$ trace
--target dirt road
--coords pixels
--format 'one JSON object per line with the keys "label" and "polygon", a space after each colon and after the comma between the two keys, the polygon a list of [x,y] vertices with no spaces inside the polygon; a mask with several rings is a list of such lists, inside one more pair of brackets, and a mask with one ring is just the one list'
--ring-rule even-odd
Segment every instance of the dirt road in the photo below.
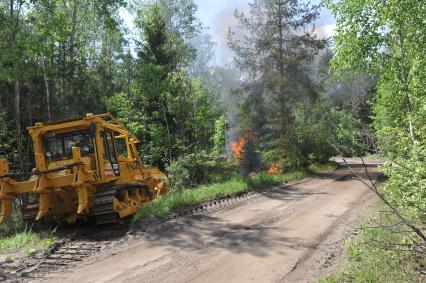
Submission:
{"label": "dirt road", "polygon": [[[120,250],[106,253],[104,258],[86,262],[69,270],[50,274],[39,281],[50,282],[250,282],[313,282],[327,273],[341,261],[344,249],[342,247],[344,240],[357,232],[356,225],[360,222],[360,217],[368,212],[368,208],[375,200],[374,195],[357,180],[353,178],[348,170],[343,168],[322,176],[312,177],[290,184],[268,189],[260,195],[238,206],[203,215],[195,215],[177,220],[148,235],[144,234],[136,237]],[[369,166],[371,177],[376,180],[378,176],[375,166]]]}

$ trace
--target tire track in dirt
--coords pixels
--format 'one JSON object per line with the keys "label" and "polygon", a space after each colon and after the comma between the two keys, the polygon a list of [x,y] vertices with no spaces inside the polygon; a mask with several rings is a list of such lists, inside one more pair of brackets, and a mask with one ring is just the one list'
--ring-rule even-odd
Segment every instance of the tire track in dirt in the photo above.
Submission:
{"label": "tire track in dirt", "polygon": [[[340,260],[342,241],[338,241],[334,246],[329,244],[354,233],[354,229],[361,215],[365,214],[367,205],[375,201],[371,194],[358,180],[354,179],[349,170],[341,168],[330,174],[310,178],[289,186],[275,187],[256,194],[248,201],[227,200],[230,206],[224,208],[217,204],[204,204],[191,209],[191,214],[180,211],[167,217],[155,219],[156,225],[151,225],[148,220],[133,227],[134,238],[115,251],[102,254],[90,261],[84,262],[66,272],[49,274],[43,281],[58,282],[58,281],[75,282],[87,281],[92,282],[213,282],[222,281],[245,282],[249,281],[262,282],[309,282],[314,281],[327,272]],[[369,166],[373,178],[377,178],[378,174],[375,166]],[[356,169],[362,174],[362,166]]]}
{"label": "tire track in dirt", "polygon": [[147,237],[151,234],[164,229],[164,225],[174,225],[178,219],[182,219],[194,215],[200,215],[217,211],[222,209],[235,207],[260,195],[255,190],[241,193],[210,201],[191,207],[180,209],[164,217],[156,217],[138,222],[137,225],[130,225],[127,223],[120,225],[112,225],[112,227],[90,227],[71,229],[66,229],[62,231],[58,241],[54,246],[43,252],[32,255],[22,261],[18,264],[0,263],[0,280],[4,282],[8,281],[13,282],[22,282],[41,279],[46,274],[50,272],[57,272],[71,268],[79,264],[93,260],[107,251],[120,250],[122,246],[127,246],[127,243],[133,241],[136,230],[140,236],[143,231]]}

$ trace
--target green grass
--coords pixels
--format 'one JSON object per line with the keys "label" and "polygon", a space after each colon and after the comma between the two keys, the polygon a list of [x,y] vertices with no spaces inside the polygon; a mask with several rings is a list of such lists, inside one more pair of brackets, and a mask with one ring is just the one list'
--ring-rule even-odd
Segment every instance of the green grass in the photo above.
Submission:
{"label": "green grass", "polygon": [[389,160],[389,158],[383,155],[379,154],[372,154],[368,155],[362,158],[367,161],[376,160],[390,161]]}
{"label": "green grass", "polygon": [[52,246],[55,243],[56,239],[54,235],[50,233],[42,234],[38,234],[30,230],[28,231],[24,231],[11,236],[0,238],[0,254],[9,252],[17,250],[23,250],[26,255],[29,255]]}
{"label": "green grass", "polygon": [[307,171],[297,170],[298,171],[287,172],[289,173],[277,174],[269,174],[263,173],[259,174],[252,178],[248,179],[247,184],[249,188],[260,188],[287,182],[306,176],[308,172]]}
{"label": "green grass", "polygon": [[397,219],[387,216],[380,215],[376,221],[368,221],[362,228],[362,234],[360,239],[347,243],[347,261],[344,267],[335,274],[326,277],[318,282],[325,283],[350,282],[422,282],[420,273],[415,270],[426,266],[426,258],[424,255],[415,257],[411,249],[411,242],[407,233],[396,233],[396,231],[407,231],[406,227],[400,226],[394,226],[391,228],[379,227],[377,222],[387,225],[390,223],[398,223]]}
{"label": "green grass", "polygon": [[337,163],[333,162],[327,162],[329,163],[321,164],[317,164],[319,163],[312,164],[308,167],[308,171],[312,173],[321,173],[329,171],[336,168],[337,167]]}
{"label": "green grass", "polygon": [[230,180],[225,182],[206,185],[191,189],[187,189],[179,192],[177,191],[173,191],[166,195],[144,206],[134,217],[134,221],[140,220],[152,216],[167,214],[178,208],[194,205],[202,202],[224,197],[249,190],[250,189],[260,189],[264,187],[283,183],[300,178],[306,175],[307,171],[301,170],[280,174],[272,174],[272,175],[263,173],[252,177],[247,181],[239,176],[233,176]]}

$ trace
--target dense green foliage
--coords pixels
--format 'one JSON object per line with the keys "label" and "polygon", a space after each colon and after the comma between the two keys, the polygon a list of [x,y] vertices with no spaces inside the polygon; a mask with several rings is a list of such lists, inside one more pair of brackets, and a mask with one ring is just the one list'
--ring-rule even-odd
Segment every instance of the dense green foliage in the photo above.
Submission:
{"label": "dense green foliage", "polygon": [[[209,150],[213,147],[212,136],[215,130],[215,122],[222,114],[215,109],[213,100],[207,88],[201,84],[198,79],[190,77],[187,66],[194,60],[193,47],[186,41],[198,34],[198,22],[193,16],[195,6],[190,0],[187,4],[161,1],[148,3],[139,10],[137,14],[136,25],[141,35],[141,40],[138,44],[138,57],[135,61],[136,75],[127,93],[119,93],[106,99],[108,109],[122,118],[124,123],[128,124],[131,130],[140,136],[144,144],[144,152],[145,162],[162,166],[184,154],[199,150]],[[177,5],[185,8],[175,10],[169,5]]]}
{"label": "dense green foliage", "polygon": [[218,155],[223,154],[225,149],[226,141],[226,129],[227,131],[226,124],[226,119],[224,115],[222,115],[216,120],[215,125],[215,129],[214,134],[212,138],[213,142],[213,154]]}
{"label": "dense green foliage", "polygon": [[[14,171],[29,172],[33,163],[31,143],[24,129],[38,121],[67,119],[90,113],[112,112],[140,137],[144,144],[143,153],[145,163],[164,167],[168,162],[186,153],[201,150],[211,151],[215,141],[217,144],[215,150],[223,152],[224,141],[213,139],[216,121],[222,116],[223,110],[216,98],[222,92],[220,88],[213,90],[202,83],[195,71],[190,75],[191,64],[197,59],[197,49],[189,42],[200,34],[201,26],[195,14],[197,8],[193,1],[177,1],[173,0],[151,1],[96,0],[78,1],[10,1],[0,1],[0,126],[0,155],[4,155],[11,161]],[[121,14],[126,9],[133,14],[136,28],[134,36],[130,36]]]}
{"label": "dense green foliage", "polygon": [[[229,46],[235,51],[237,64],[247,78],[240,91],[242,99],[237,116],[237,130],[240,137],[249,132],[255,136],[256,146],[261,153],[266,164],[277,162],[285,169],[305,167],[313,162],[327,162],[336,152],[333,145],[345,144],[347,139],[342,137],[338,125],[345,124],[344,130],[349,131],[359,140],[364,143],[359,133],[360,127],[355,123],[357,116],[353,117],[347,109],[341,110],[344,105],[333,98],[336,94],[329,72],[328,64],[331,54],[325,49],[326,41],[315,36],[310,30],[319,14],[319,6],[307,4],[297,1],[270,0],[251,2],[249,13],[236,12],[236,17],[247,36],[243,37],[233,32],[229,32]],[[345,154],[362,155],[370,149],[366,146],[363,150],[353,150],[348,147],[344,150]],[[357,112],[357,106],[348,106],[349,110],[353,109]],[[350,97],[347,102],[352,102],[354,98]],[[352,92],[347,88],[347,94]]]}
{"label": "dense green foliage", "polygon": [[[381,191],[394,213],[394,221],[402,221],[407,231],[393,231],[398,235],[394,235],[382,227],[380,233],[367,235],[370,239],[374,239],[379,244],[387,241],[390,245],[368,252],[367,250],[376,245],[370,244],[366,247],[361,245],[354,248],[356,252],[371,255],[371,259],[383,257],[383,253],[393,256],[380,263],[381,269],[390,271],[393,275],[392,269],[400,270],[403,259],[409,263],[418,264],[417,269],[424,271],[425,267],[417,258],[425,256],[426,239],[424,235],[426,228],[425,158],[426,134],[425,122],[426,96],[425,80],[426,68],[426,55],[424,51],[426,47],[426,28],[424,24],[425,6],[421,1],[342,0],[343,1],[327,1],[337,18],[337,34],[335,38],[335,56],[332,61],[333,68],[338,76],[343,77],[350,75],[353,71],[364,72],[377,77],[377,95],[373,104],[374,122],[377,138],[377,145],[382,154],[390,158],[391,162],[384,166],[383,170],[389,179]],[[356,272],[357,265],[352,270],[354,278],[359,281],[376,281],[382,275],[373,262],[363,262],[362,272]],[[371,277],[365,278],[366,269],[371,268]],[[395,281],[407,281],[400,276],[400,280],[394,278]]]}
{"label": "dense green foliage", "polygon": [[228,180],[229,176],[235,174],[237,170],[237,163],[227,161],[222,157],[218,157],[214,154],[208,155],[204,152],[194,154],[188,154],[173,161],[165,168],[168,173],[168,180],[171,187],[175,189],[180,190],[196,186],[197,185],[208,183],[215,183]]}
{"label": "dense green foliage", "polygon": [[[324,283],[351,282],[419,282],[418,265],[409,258],[404,250],[411,245],[405,242],[405,237],[398,232],[406,229],[401,225],[394,225],[394,223],[398,223],[398,219],[391,216],[385,211],[378,214],[374,213],[374,219],[368,221],[361,226],[362,235],[359,240],[347,243],[347,264],[342,272],[334,275],[329,275],[318,282]],[[424,266],[426,263],[426,258],[418,258]],[[391,243],[398,243],[402,246],[396,249]],[[392,225],[392,227],[381,227],[380,225],[387,226]],[[420,254],[415,256],[422,256]]]}

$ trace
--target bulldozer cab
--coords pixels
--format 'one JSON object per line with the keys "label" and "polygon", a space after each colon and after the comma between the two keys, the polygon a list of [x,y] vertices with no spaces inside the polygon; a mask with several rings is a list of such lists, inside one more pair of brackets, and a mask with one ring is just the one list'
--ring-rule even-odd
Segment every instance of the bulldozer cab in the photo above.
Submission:
{"label": "bulldozer cab", "polygon": [[[42,140],[45,159],[48,170],[54,169],[62,166],[64,163],[73,159],[72,152],[72,148],[76,147],[80,148],[82,162],[89,168],[95,171],[98,176],[112,177],[116,176],[120,176],[117,148],[113,131],[108,131],[90,132],[89,129],[83,130],[59,133],[54,132],[43,135]],[[97,143],[97,134],[101,142],[99,146]],[[100,168],[104,168],[103,172],[100,172]],[[103,153],[100,155],[96,154],[99,152]],[[103,166],[98,166],[101,162]]]}
{"label": "bulldozer cab", "polygon": [[103,159],[102,161],[104,164],[104,174],[106,177],[119,176],[120,174],[116,145],[113,133],[106,131],[102,131],[101,134],[101,138],[103,146],[102,151],[103,149],[103,156],[102,154]]}
{"label": "bulldozer cab", "polygon": [[[30,216],[38,220],[47,215],[59,220],[63,219],[72,222],[81,215],[91,215],[95,214],[107,222],[114,218],[115,212],[122,218],[135,213],[141,204],[168,190],[162,181],[166,175],[156,167],[143,167],[136,146],[140,141],[127,129],[111,115],[110,113],[98,115],[87,114],[85,118],[75,119],[53,123],[38,123],[34,126],[28,128],[34,147],[35,167],[32,172],[32,176],[28,181],[18,182],[10,177],[7,160],[0,160],[0,223],[5,221],[12,212],[12,200],[26,194],[33,194],[38,202],[34,205],[35,213]],[[103,208],[107,198],[108,214],[106,217]]]}
{"label": "bulldozer cab", "polygon": [[80,152],[79,162],[83,162],[86,170],[92,170],[98,182],[109,182],[115,179],[121,179],[123,173],[127,179],[136,177],[126,172],[121,172],[127,167],[138,170],[140,174],[143,174],[141,158],[140,160],[135,144],[140,141],[135,137],[117,121],[107,114],[94,116],[89,114],[85,119],[70,121],[60,122],[53,124],[39,124],[34,127],[29,128],[32,135],[37,155],[43,156],[43,162],[36,162],[36,171],[49,171],[57,169],[76,162],[73,153],[73,148],[79,148]]}

